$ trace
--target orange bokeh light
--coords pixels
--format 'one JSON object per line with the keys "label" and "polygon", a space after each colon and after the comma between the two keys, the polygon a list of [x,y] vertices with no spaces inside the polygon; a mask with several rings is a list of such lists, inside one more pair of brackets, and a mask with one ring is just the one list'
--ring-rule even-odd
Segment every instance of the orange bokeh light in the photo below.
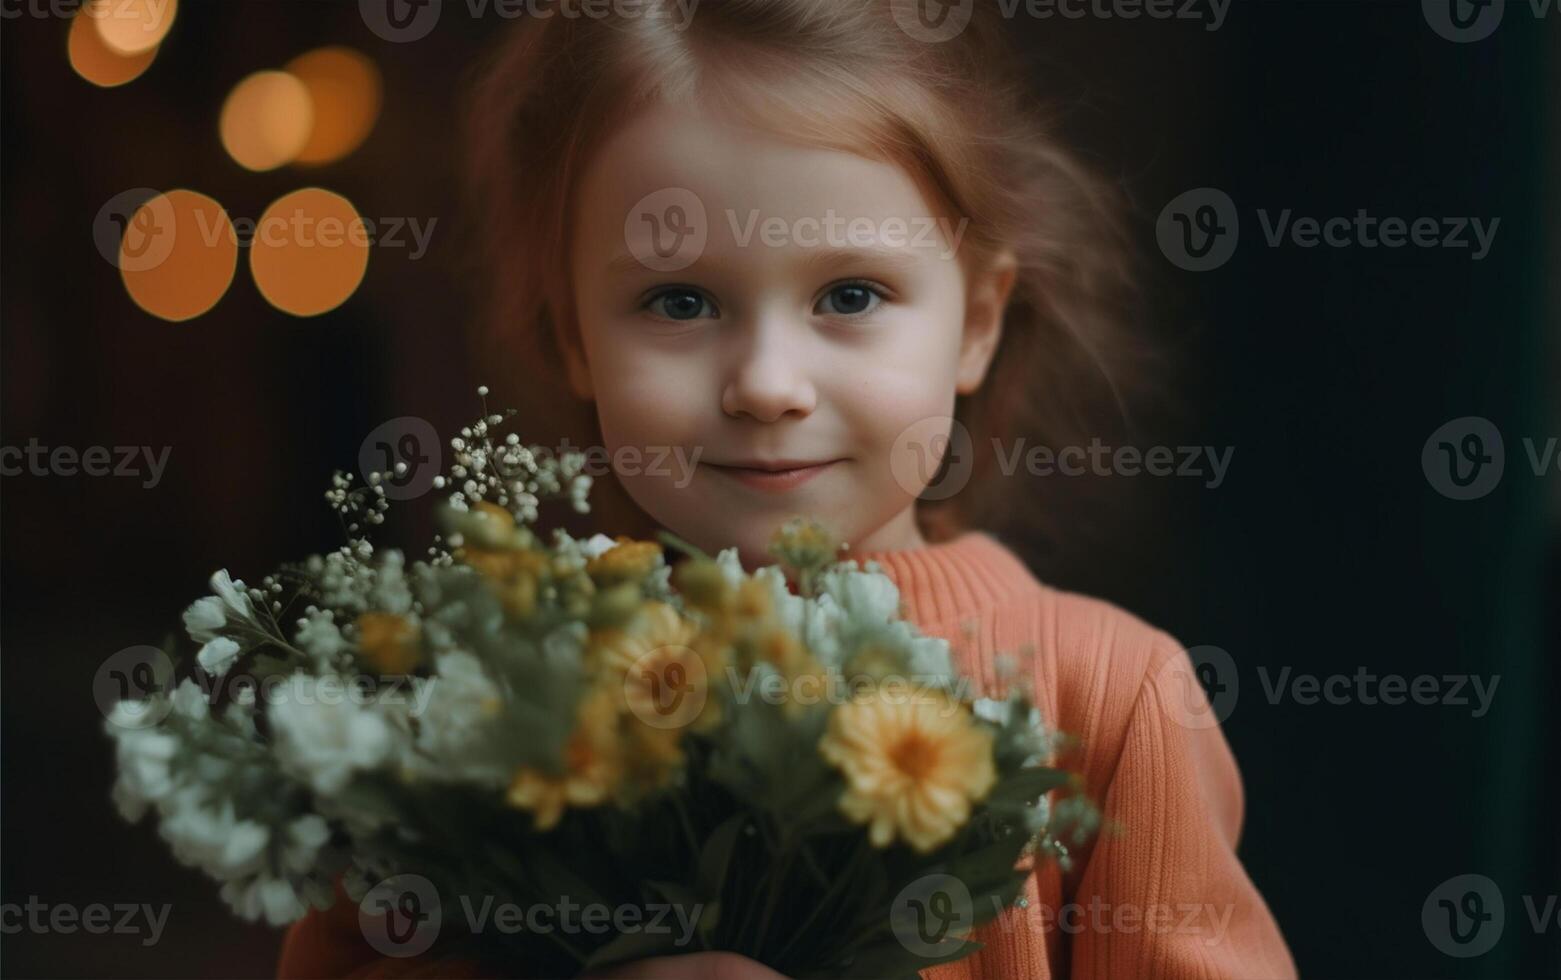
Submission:
{"label": "orange bokeh light", "polygon": [[307,142],[313,127],[314,111],[308,90],[300,80],[288,73],[279,71],[259,71],[248,76],[236,85],[224,103],[219,122],[221,141],[234,160],[247,169],[255,171],[271,170],[295,159]]}
{"label": "orange bokeh light", "polygon": [[155,49],[167,35],[177,14],[177,0],[93,0],[78,16],[87,16],[96,27],[99,37],[108,48],[122,55],[136,55]]}
{"label": "orange bokeh light", "polygon": [[94,84],[103,87],[113,87],[124,84],[140,76],[153,62],[159,49],[155,46],[140,53],[128,55],[109,47],[104,41],[93,18],[79,12],[72,20],[67,39],[67,53],[70,64],[81,77]]}
{"label": "orange bokeh light", "polygon": [[148,200],[130,217],[122,235],[118,261],[122,280],[132,300],[145,311],[168,321],[184,321],[207,312],[221,299],[231,285],[237,266],[237,237],[225,210],[212,197],[179,188]]}
{"label": "orange bokeh light", "polygon": [[366,274],[372,234],[348,199],[319,187],[309,187],[284,195],[268,207],[257,224],[250,248],[250,268],[259,292],[277,309],[298,316],[315,316],[336,308],[355,292]]}
{"label": "orange bokeh light", "polygon": [[378,117],[383,96],[379,71],[367,56],[346,47],[333,46],[313,50],[297,57],[285,66],[285,71],[302,81],[311,98],[314,112],[312,130],[304,147],[296,156],[295,163],[324,164],[340,159],[355,150],[370,133]]}

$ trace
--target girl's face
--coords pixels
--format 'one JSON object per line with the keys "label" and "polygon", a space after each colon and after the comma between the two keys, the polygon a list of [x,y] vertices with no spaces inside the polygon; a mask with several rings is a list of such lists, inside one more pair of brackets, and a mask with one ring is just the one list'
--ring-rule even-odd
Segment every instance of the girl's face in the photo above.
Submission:
{"label": "girl's face", "polygon": [[692,106],[648,108],[610,138],[580,180],[571,254],[578,336],[561,335],[575,393],[595,400],[608,457],[629,495],[655,520],[708,552],[735,545],[746,565],[766,563],[771,532],[794,514],[819,518],[856,552],[917,547],[913,501],[937,471],[931,448],[947,444],[956,393],[975,391],[992,356],[1012,275],[1011,267],[969,283],[958,253],[966,227],[936,214],[907,173],[893,165],[735,128]]}

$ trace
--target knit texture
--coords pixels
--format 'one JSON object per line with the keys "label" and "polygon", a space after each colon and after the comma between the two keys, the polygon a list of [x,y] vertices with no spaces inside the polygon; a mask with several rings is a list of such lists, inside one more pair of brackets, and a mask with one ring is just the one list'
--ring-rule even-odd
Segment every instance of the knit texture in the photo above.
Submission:
{"label": "knit texture", "polygon": [[[1149,978],[1250,980],[1295,977],[1296,969],[1275,920],[1234,853],[1244,810],[1240,776],[1227,742],[1212,719],[1186,653],[1175,640],[1109,603],[1043,586],[1011,551],[990,534],[973,530],[949,541],[912,550],[868,554],[901,590],[905,616],[926,633],[948,640],[976,695],[994,695],[1027,681],[1047,726],[1078,739],[1056,762],[1080,773],[1111,827],[1077,852],[1071,872],[1047,863],[1027,877],[1024,902],[974,932],[984,948],[963,960],[922,971],[924,980],[1048,978]],[[284,941],[278,977],[480,977],[472,964],[446,960],[380,958],[359,933],[356,906],[338,891],[337,906],[294,923]]]}

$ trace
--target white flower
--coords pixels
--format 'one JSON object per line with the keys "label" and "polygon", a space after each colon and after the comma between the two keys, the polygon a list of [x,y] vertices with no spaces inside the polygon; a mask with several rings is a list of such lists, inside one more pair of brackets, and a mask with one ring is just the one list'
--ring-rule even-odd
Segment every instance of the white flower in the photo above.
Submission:
{"label": "white flower", "polygon": [[280,861],[284,869],[293,874],[305,874],[314,867],[319,851],[329,841],[330,831],[327,822],[319,814],[307,813],[292,821],[288,827]]}
{"label": "white flower", "polygon": [[269,704],[267,713],[276,742],[277,756],[285,767],[307,779],[317,794],[333,795],[345,787],[356,771],[374,769],[388,758],[393,748],[393,730],[382,716],[347,697],[326,697],[312,677],[294,674]]}
{"label": "white flower", "polygon": [[1048,795],[1043,793],[1034,807],[1028,809],[1025,814],[1026,831],[1033,835],[1045,830],[1050,819],[1050,800]]}
{"label": "white flower", "polygon": [[250,921],[263,917],[269,926],[281,926],[297,920],[307,912],[307,908],[294,885],[288,880],[261,876],[243,882],[231,881],[223,886],[220,895],[238,915]]}
{"label": "white flower", "polygon": [[346,645],[330,611],[315,609],[301,620],[295,635],[297,644],[323,666],[329,664]]}
{"label": "white flower", "polygon": [[217,632],[227,623],[224,604],[218,597],[209,596],[198,600],[188,607],[183,614],[183,620],[188,634],[194,642],[205,643],[217,636]]}
{"label": "white flower", "polygon": [[972,704],[972,711],[975,717],[1001,727],[1006,726],[1011,715],[1012,702],[1006,698],[1001,700],[986,698],[978,698]]}
{"label": "white flower", "polygon": [[733,588],[738,586],[745,575],[738,552],[737,547],[729,547],[719,552],[715,560],[724,575],[728,587]]}
{"label": "white flower", "polygon": [[138,820],[150,804],[160,801],[176,788],[169,765],[181,745],[176,738],[161,731],[117,728],[111,724],[109,730],[117,739],[116,753],[118,765],[118,775],[113,792],[113,799],[121,813],[128,820]]}
{"label": "white flower", "polygon": [[242,580],[232,580],[225,569],[215,572],[211,577],[209,583],[215,595],[202,598],[191,604],[182,616],[188,634],[194,642],[206,643],[217,637],[220,630],[230,622],[252,619],[253,608]]}
{"label": "white flower", "polygon": [[165,800],[162,806],[163,819],[159,828],[161,835],[168,841],[176,859],[199,868],[218,881],[229,881],[256,873],[264,865],[270,836],[268,828],[253,820],[236,818],[233,800],[224,799],[214,807],[206,798],[207,786],[187,786]]}
{"label": "white flower", "polygon": [[832,570],[823,574],[823,592],[831,595],[850,619],[864,625],[885,625],[898,618],[900,602],[899,590],[888,576],[878,573],[843,570]]}
{"label": "white flower", "polygon": [[904,622],[895,625],[904,627],[907,638],[907,667],[912,676],[918,680],[936,684],[943,687],[950,687],[957,679],[948,643],[943,638],[919,636]]}
{"label": "white flower", "polygon": [[197,661],[203,670],[215,677],[222,677],[237,659],[241,649],[237,643],[226,637],[218,636],[206,642],[197,654]]}
{"label": "white flower", "polygon": [[241,619],[250,619],[253,614],[253,609],[244,584],[242,580],[232,580],[225,569],[220,569],[211,576],[210,585],[213,591],[221,600],[231,614]]}
{"label": "white flower", "polygon": [[598,532],[590,538],[580,543],[581,554],[588,559],[594,559],[617,545],[614,539]]}
{"label": "white flower", "polygon": [[508,774],[497,771],[470,772],[471,759],[468,750],[482,735],[487,723],[500,712],[502,705],[501,691],[488,676],[477,658],[467,652],[455,651],[439,655],[436,662],[437,675],[427,681],[426,693],[427,703],[419,719],[418,747],[449,767],[467,766],[465,774],[485,781],[502,783]]}
{"label": "white flower", "polygon": [[193,721],[204,721],[209,715],[209,703],[205,694],[197,684],[186,677],[173,694],[171,699],[173,710],[182,716]]}
{"label": "white flower", "polygon": [[398,550],[386,550],[375,575],[375,583],[371,593],[371,600],[376,609],[398,614],[405,614],[411,610],[413,598],[404,574],[404,557]]}

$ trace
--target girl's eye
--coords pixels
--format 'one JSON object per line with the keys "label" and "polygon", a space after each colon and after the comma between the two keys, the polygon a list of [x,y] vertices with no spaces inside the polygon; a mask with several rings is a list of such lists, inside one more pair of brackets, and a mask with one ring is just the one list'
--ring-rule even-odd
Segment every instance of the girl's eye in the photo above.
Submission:
{"label": "girl's eye", "polygon": [[[658,293],[647,302],[645,308],[651,312],[670,320],[692,320],[704,315],[704,310],[711,305],[701,294],[694,290],[686,288],[671,288]],[[712,307],[710,315],[715,314]]]}
{"label": "girl's eye", "polygon": [[[857,316],[874,310],[883,297],[880,291],[867,283],[859,282],[851,282],[834,286],[821,300],[818,312],[849,316]],[[826,305],[834,308],[829,310]]]}

